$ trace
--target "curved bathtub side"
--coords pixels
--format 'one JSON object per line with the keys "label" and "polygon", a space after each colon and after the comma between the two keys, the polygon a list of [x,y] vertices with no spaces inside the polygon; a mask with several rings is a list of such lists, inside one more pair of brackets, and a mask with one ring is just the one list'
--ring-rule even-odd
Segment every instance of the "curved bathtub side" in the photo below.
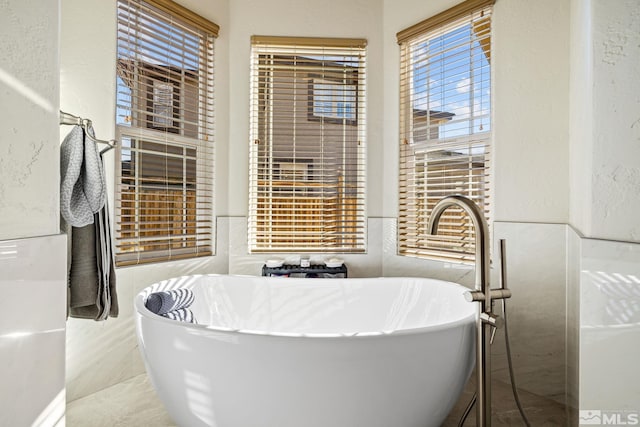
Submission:
{"label": "curved bathtub side", "polygon": [[312,338],[257,335],[220,331],[182,324],[147,314],[141,314],[139,310],[136,314],[139,341],[147,371],[158,394],[171,416],[180,426],[247,427],[414,427],[439,426],[457,400],[473,368],[473,320],[450,329],[441,329],[413,334],[381,335],[366,337]]}
{"label": "curved bathtub side", "polygon": [[210,338],[205,341],[190,338],[189,328],[179,322],[165,322],[148,317],[136,312],[136,327],[139,347],[147,373],[156,393],[171,417],[180,426],[191,426],[195,427],[218,426],[213,415],[209,380],[201,374],[205,369],[206,354],[210,351]]}

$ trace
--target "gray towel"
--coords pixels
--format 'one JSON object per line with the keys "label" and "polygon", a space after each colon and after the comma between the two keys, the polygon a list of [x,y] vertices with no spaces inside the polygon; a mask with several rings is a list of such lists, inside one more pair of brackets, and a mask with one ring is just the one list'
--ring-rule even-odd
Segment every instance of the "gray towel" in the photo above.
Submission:
{"label": "gray towel", "polygon": [[95,313],[89,313],[86,307],[95,307],[98,299],[99,279],[97,261],[95,228],[93,224],[82,227],[68,227],[67,233],[69,241],[71,242],[71,252],[69,274],[69,298],[70,314],[72,317],[95,318]]}
{"label": "gray towel", "polygon": [[149,295],[146,300],[145,303],[146,308],[156,314],[163,315],[169,312],[189,307],[194,302],[194,293],[189,289],[173,289],[175,290],[155,292]]}
{"label": "gray towel", "polygon": [[109,316],[117,318],[119,310],[116,289],[115,272],[109,234],[105,235],[104,229],[108,230],[108,221],[103,229],[106,206],[96,215],[94,223],[80,228],[73,227],[71,233],[71,264],[69,274],[69,313],[71,317],[78,318],[92,319],[97,321],[106,320]]}
{"label": "gray towel", "polygon": [[182,308],[176,310],[170,311],[167,313],[161,315],[161,316],[174,320],[191,323],[197,323],[195,318],[192,312],[187,308]]}
{"label": "gray towel", "polygon": [[119,309],[116,288],[114,261],[108,211],[108,205],[105,200],[103,207],[94,216],[93,223],[82,227],[68,227],[68,240],[71,245],[69,261],[69,313],[71,317],[98,320],[106,320],[109,316],[117,317]]}
{"label": "gray towel", "polygon": [[103,290],[103,300],[102,309],[103,317],[105,320],[108,316],[117,317],[119,311],[118,300],[116,291],[115,258],[113,252],[113,244],[109,219],[109,214],[108,203],[105,201],[104,207],[96,214],[95,226],[96,234],[96,251],[98,255],[98,264],[101,280],[101,287]]}
{"label": "gray towel", "polygon": [[[106,187],[100,155],[96,143],[87,138],[82,126],[75,126],[65,138],[60,146],[60,171],[61,175],[60,188],[60,208],[62,216],[69,225],[76,227],[81,227],[93,223],[95,214],[103,207],[106,199]],[[93,135],[93,129],[89,127],[88,132]]]}

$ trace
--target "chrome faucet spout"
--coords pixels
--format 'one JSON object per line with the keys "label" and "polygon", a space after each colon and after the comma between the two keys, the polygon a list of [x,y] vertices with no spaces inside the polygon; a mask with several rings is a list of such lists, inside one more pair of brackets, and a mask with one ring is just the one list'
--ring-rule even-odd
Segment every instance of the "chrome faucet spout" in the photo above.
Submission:
{"label": "chrome faucet spout", "polygon": [[498,319],[492,312],[491,298],[505,298],[490,290],[490,259],[488,226],[483,212],[473,201],[463,195],[452,195],[442,199],[436,204],[431,213],[428,224],[428,234],[436,235],[439,225],[440,219],[445,210],[453,206],[461,207],[470,217],[474,227],[475,235],[475,291],[465,296],[470,301],[475,301],[479,302],[476,333],[476,368],[477,386],[476,425],[480,427],[491,427],[491,355],[490,351],[491,333],[498,326]]}
{"label": "chrome faucet spout", "polygon": [[429,234],[433,235],[437,234],[440,219],[445,210],[452,206],[456,206],[462,208],[472,220],[475,232],[475,246],[476,250],[475,265],[476,278],[475,283],[475,288],[483,293],[488,294],[490,277],[490,264],[489,235],[488,226],[484,214],[478,206],[470,199],[461,195],[452,195],[444,198],[439,201],[433,209],[430,216],[427,229]]}

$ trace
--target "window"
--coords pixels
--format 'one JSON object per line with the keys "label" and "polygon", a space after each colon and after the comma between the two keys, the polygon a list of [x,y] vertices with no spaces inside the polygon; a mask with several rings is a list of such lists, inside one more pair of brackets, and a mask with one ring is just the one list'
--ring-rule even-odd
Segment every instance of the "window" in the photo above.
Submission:
{"label": "window", "polygon": [[250,252],[364,252],[366,237],[365,196],[365,40],[273,37],[253,36],[252,43],[251,117],[249,248]]}
{"label": "window", "polygon": [[449,208],[440,222],[438,237],[429,236],[426,229],[431,210],[440,199],[450,194],[462,194],[472,199],[483,209],[489,222],[491,210],[490,184],[491,146],[491,8],[494,0],[469,0],[398,33],[398,41],[401,51],[400,94],[400,185],[399,194],[398,251],[402,255],[461,262],[473,262],[475,238],[472,222],[461,209]]}
{"label": "window", "polygon": [[118,266],[208,255],[213,253],[213,45],[218,26],[169,0],[118,0],[117,91],[116,122],[118,140],[116,175],[116,262]]}
{"label": "window", "polygon": [[158,129],[164,129],[168,130],[172,129],[177,130],[179,126],[172,120],[179,112],[174,109],[174,97],[178,102],[180,98],[178,93],[174,96],[174,88],[173,84],[164,82],[157,80],[151,80],[153,90],[149,105],[150,108],[153,114],[150,118],[153,123],[153,128]]}
{"label": "window", "polygon": [[332,123],[343,124],[342,120],[347,120],[344,123],[356,126],[357,124],[356,116],[357,112],[357,84],[351,85],[324,79],[311,79],[311,87],[310,120],[321,119],[328,123]]}

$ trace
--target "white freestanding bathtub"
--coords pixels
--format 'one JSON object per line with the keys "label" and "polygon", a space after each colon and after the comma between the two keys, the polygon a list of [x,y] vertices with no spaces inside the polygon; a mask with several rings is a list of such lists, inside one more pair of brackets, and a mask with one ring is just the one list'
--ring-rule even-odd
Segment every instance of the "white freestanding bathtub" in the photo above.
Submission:
{"label": "white freestanding bathtub", "polygon": [[[177,278],[153,284],[135,297],[138,340],[147,371],[155,390],[175,422],[182,427],[214,426],[219,427],[416,427],[439,426],[457,400],[473,368],[475,305],[465,301],[462,295],[466,288],[453,283],[429,279],[406,278],[344,279],[309,279],[203,275]],[[158,316],[145,309],[144,300],[151,292],[180,288],[192,288],[196,300],[191,307],[199,324],[182,323]]]}

